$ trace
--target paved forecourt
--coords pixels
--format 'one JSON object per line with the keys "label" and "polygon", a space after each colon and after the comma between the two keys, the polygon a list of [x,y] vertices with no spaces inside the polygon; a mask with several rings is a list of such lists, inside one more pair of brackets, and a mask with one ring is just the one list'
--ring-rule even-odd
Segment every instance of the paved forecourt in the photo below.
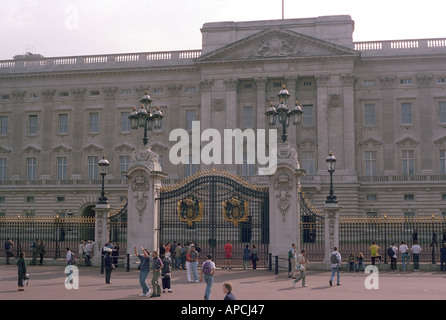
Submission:
{"label": "paved forecourt", "polygon": [[[225,297],[222,288],[223,281],[232,281],[234,294],[238,300],[325,300],[329,299],[344,300],[352,299],[359,300],[387,299],[400,300],[446,299],[446,272],[431,271],[419,272],[384,271],[372,273],[341,271],[341,286],[334,285],[330,287],[328,281],[332,271],[307,271],[306,281],[307,287],[301,287],[300,281],[294,288],[286,272],[282,271],[277,274],[263,269],[251,270],[234,269],[230,270],[217,269],[212,289],[211,300],[221,300]],[[22,293],[17,291],[17,265],[0,265],[0,300],[144,300],[148,301],[175,300],[202,301],[204,295],[205,283],[187,283],[186,271],[173,269],[171,283],[172,293],[165,293],[157,298],[138,297],[141,292],[139,282],[139,273],[136,269],[126,272],[124,268],[119,267],[112,272],[111,284],[105,284],[105,275],[100,273],[99,267],[78,267],[79,278],[78,289],[67,289],[65,284],[66,276],[64,272],[65,266],[27,266],[30,277],[29,284]],[[146,282],[151,286],[151,272]]]}

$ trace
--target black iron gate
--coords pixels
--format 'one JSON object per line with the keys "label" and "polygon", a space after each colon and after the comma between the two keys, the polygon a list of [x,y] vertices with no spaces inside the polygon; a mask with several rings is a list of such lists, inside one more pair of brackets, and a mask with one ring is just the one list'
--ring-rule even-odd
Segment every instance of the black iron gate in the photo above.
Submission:
{"label": "black iron gate", "polygon": [[160,194],[160,242],[166,243],[171,242],[185,243],[192,242],[197,243],[201,250],[200,255],[200,261],[205,260],[208,254],[212,254],[217,266],[223,266],[225,254],[224,246],[229,240],[233,247],[232,267],[242,267],[243,250],[247,244],[251,250],[255,247],[258,252],[259,261],[257,261],[257,267],[266,267],[269,241],[269,207],[268,188],[258,186],[248,182],[231,173],[219,170],[201,171],[176,185],[163,187]]}

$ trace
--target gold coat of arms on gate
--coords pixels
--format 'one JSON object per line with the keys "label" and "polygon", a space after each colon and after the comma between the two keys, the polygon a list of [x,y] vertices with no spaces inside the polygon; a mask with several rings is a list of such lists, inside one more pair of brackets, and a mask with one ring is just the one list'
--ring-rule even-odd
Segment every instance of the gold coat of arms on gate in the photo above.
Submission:
{"label": "gold coat of arms on gate", "polygon": [[201,221],[203,216],[203,201],[199,201],[192,195],[188,195],[185,199],[178,201],[178,205],[177,210],[180,221],[187,222],[188,226],[191,227],[193,226],[193,223]]}
{"label": "gold coat of arms on gate", "polygon": [[222,202],[224,220],[231,222],[237,227],[240,222],[245,222],[249,221],[249,202],[241,199],[239,195],[235,194],[231,199]]}

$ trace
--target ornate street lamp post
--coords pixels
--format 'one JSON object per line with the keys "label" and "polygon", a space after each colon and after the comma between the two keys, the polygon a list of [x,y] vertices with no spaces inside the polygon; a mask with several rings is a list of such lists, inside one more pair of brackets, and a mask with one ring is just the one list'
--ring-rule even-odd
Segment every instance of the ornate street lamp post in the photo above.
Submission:
{"label": "ornate street lamp post", "polygon": [[162,120],[164,116],[162,111],[160,110],[159,106],[151,113],[150,109],[152,101],[146,90],[145,94],[140,101],[141,105],[140,109],[137,112],[135,106],[133,110],[129,117],[131,126],[131,129],[138,129],[138,127],[144,127],[144,133],[143,144],[147,146],[148,140],[147,135],[147,131],[149,131],[161,129],[162,125]]}
{"label": "ornate street lamp post", "polygon": [[335,173],[335,169],[336,157],[334,156],[333,155],[332,151],[330,151],[329,155],[325,160],[327,164],[327,168],[329,173],[330,173],[330,192],[329,197],[328,195],[325,203],[330,204],[328,203],[335,204],[337,203],[337,198],[338,197],[334,196],[333,186],[333,182],[332,177],[334,171]]}
{"label": "ornate street lamp post", "polygon": [[302,117],[303,110],[300,106],[298,101],[295,102],[295,105],[290,111],[287,106],[290,95],[288,91],[284,85],[278,95],[280,103],[277,107],[274,107],[272,102],[265,113],[267,117],[269,126],[275,126],[277,119],[281,125],[282,123],[282,141],[286,143],[287,137],[287,128],[290,123],[290,118],[294,126],[295,125],[300,125]]}
{"label": "ornate street lamp post", "polygon": [[102,186],[101,197],[99,198],[97,203],[100,204],[105,204],[109,203],[106,201],[108,200],[105,196],[104,185],[105,177],[107,174],[107,170],[109,165],[109,161],[105,159],[105,154],[102,159],[98,162],[99,172],[102,177]]}

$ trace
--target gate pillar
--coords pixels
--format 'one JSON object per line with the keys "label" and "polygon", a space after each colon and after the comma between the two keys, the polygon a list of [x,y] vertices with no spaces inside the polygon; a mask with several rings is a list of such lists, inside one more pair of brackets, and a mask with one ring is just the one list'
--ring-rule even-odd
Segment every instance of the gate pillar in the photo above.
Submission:
{"label": "gate pillar", "polygon": [[107,220],[111,209],[109,204],[103,204],[97,203],[93,209],[95,212],[95,239],[94,248],[93,252],[94,252],[91,262],[93,266],[101,266],[101,255],[102,247],[106,244],[109,239],[108,221]]}
{"label": "gate pillar", "polygon": [[161,166],[159,162],[159,155],[151,150],[151,146],[141,146],[132,153],[129,167],[126,175],[128,179],[128,200],[127,235],[127,254],[134,254],[134,247],[137,247],[139,253],[141,246],[150,250],[159,250],[159,208],[158,199],[160,194],[161,182],[167,175],[161,171]]}
{"label": "gate pillar", "polygon": [[337,203],[326,203],[324,209],[324,222],[325,228],[324,232],[325,236],[325,251],[323,263],[326,269],[331,269],[331,262],[330,257],[334,247],[337,247],[339,252],[339,212],[341,208]]}
{"label": "gate pillar", "polygon": [[[299,195],[300,179],[304,174],[304,170],[300,169],[296,150],[290,147],[288,143],[278,143],[277,169],[276,172],[270,176],[269,185],[269,219],[270,239],[269,252],[274,256],[286,259],[288,258],[288,252],[291,248],[291,244],[295,243],[297,248],[301,250],[300,239],[300,210]],[[288,261],[281,260],[281,265],[288,267]]]}

